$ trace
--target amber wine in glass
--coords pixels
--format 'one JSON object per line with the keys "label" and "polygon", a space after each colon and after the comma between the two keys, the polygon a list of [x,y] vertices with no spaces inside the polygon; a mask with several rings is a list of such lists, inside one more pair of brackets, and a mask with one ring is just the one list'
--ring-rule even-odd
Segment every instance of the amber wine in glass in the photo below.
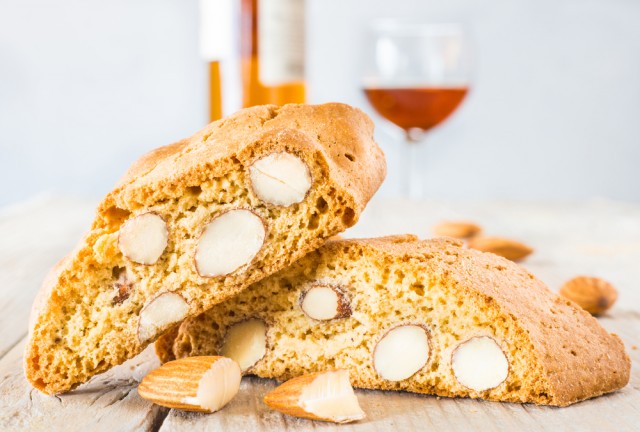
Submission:
{"label": "amber wine in glass", "polygon": [[413,199],[422,197],[421,163],[416,154],[417,143],[424,140],[425,133],[442,122],[457,109],[469,91],[470,81],[470,60],[465,32],[461,24],[444,24],[410,23],[392,20],[383,20],[372,23],[366,42],[363,79],[363,90],[369,102],[376,112],[402,130],[408,147],[408,157],[404,162],[403,171],[407,171],[405,193]]}

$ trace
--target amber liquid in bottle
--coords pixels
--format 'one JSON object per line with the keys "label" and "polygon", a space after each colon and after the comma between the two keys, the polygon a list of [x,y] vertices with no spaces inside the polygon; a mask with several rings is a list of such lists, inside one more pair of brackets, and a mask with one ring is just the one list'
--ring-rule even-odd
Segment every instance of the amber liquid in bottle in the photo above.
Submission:
{"label": "amber liquid in bottle", "polygon": [[365,88],[364,93],[373,107],[380,115],[405,130],[419,129],[425,131],[429,130],[443,121],[458,107],[468,92],[468,87],[421,87],[419,88]]}
{"label": "amber liquid in bottle", "polygon": [[243,94],[243,107],[265,104],[271,104],[282,105],[288,103],[305,103],[305,87],[304,82],[291,82],[270,86],[264,85],[260,80],[260,68],[258,50],[258,0],[242,0],[241,7],[241,59]]}
{"label": "amber liquid in bottle", "polygon": [[222,92],[220,70],[220,61],[209,61],[209,121],[212,122],[222,118]]}

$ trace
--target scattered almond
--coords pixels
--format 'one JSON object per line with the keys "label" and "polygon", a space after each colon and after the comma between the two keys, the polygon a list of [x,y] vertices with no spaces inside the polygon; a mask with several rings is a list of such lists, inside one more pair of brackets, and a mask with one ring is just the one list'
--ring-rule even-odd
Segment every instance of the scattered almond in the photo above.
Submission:
{"label": "scattered almond", "polygon": [[449,237],[463,239],[473,237],[478,235],[482,232],[482,228],[478,225],[469,221],[444,221],[432,227],[432,231],[435,236],[442,237]]}
{"label": "scattered almond", "polygon": [[500,237],[479,236],[481,237],[474,237],[468,240],[468,247],[485,252],[490,252],[516,262],[522,260],[533,252],[532,248],[520,242],[511,239]]}
{"label": "scattered almond", "polygon": [[263,400],[267,406],[288,415],[316,420],[338,423],[346,423],[363,419],[365,414],[360,407],[357,398],[349,381],[349,374],[347,370],[337,370],[310,374],[292,379],[284,383],[266,395]]}
{"label": "scattered almond", "polygon": [[184,358],[169,362],[152,371],[143,379],[138,388],[138,392],[141,397],[162,406],[189,411],[204,412],[211,413],[219,410],[227,404],[238,392],[241,379],[241,371],[237,363],[228,358],[217,356],[201,356]]}
{"label": "scattered almond", "polygon": [[610,308],[615,302],[618,296],[616,288],[608,282],[602,279],[596,277],[582,276],[578,276],[566,282],[559,290],[559,294],[568,299],[576,303],[585,310],[593,315],[597,315],[601,314]]}

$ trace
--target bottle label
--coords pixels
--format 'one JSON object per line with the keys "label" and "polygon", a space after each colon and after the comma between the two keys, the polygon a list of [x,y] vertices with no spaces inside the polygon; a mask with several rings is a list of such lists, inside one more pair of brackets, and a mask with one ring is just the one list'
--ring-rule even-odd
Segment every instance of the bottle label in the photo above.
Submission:
{"label": "bottle label", "polygon": [[258,0],[258,48],[260,81],[265,85],[272,86],[293,82],[300,82],[304,80],[304,0]]}

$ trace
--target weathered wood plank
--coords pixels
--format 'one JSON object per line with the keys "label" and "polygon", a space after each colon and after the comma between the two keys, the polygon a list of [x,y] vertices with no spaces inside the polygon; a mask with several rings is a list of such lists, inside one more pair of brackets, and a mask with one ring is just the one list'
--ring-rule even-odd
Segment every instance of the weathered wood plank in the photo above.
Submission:
{"label": "weathered wood plank", "polygon": [[2,212],[0,217],[0,326],[2,333],[0,340],[0,358],[26,334],[30,307],[34,297],[44,277],[51,266],[71,250],[89,226],[93,211],[93,205],[85,202],[47,198],[27,203]]}
{"label": "weathered wood plank", "polygon": [[22,351],[25,345],[23,340],[9,352],[0,362],[0,430],[8,432],[17,431],[131,431],[157,429],[166,413],[165,409],[144,400],[138,396],[136,388],[139,380],[159,363],[152,350],[147,350],[138,357],[127,362],[94,379],[73,392],[58,396],[46,396],[31,387],[24,377],[22,370]]}

